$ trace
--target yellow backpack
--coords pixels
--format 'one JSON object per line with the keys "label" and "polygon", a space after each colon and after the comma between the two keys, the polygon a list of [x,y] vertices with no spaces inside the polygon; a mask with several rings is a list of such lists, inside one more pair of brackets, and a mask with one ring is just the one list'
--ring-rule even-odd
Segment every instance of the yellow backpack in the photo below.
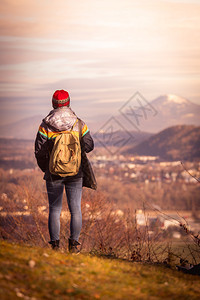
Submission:
{"label": "yellow backpack", "polygon": [[[61,176],[62,177],[73,176],[77,174],[79,170],[81,162],[81,153],[80,138],[82,138],[78,136],[72,131],[74,127],[78,120],[80,127],[80,122],[77,118],[74,124],[71,129],[71,130],[63,132],[56,136],[53,148],[50,155],[49,168],[49,170],[52,174]],[[79,136],[80,134],[80,129],[79,131]]]}

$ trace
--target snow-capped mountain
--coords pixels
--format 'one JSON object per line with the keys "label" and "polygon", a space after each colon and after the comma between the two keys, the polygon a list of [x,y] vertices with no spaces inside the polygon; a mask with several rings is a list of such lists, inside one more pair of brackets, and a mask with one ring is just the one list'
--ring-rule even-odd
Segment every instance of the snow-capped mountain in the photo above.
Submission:
{"label": "snow-capped mountain", "polygon": [[[131,104],[131,101],[127,106],[127,113],[119,117],[119,121],[124,123],[125,127],[129,129],[133,127],[139,131],[143,131],[155,133],[160,131],[168,127],[176,125],[200,125],[200,105],[193,103],[187,99],[176,95],[170,94],[162,95],[150,102],[144,102],[141,98],[140,101],[146,109],[145,116],[143,113],[142,108],[135,109],[135,114],[130,110],[130,106],[134,107],[134,103]],[[136,120],[135,115],[139,115]],[[138,101],[134,99],[135,102]]]}
{"label": "snow-capped mountain", "polygon": [[158,129],[155,126],[157,123],[159,126],[159,130],[166,128],[170,126],[182,124],[195,125],[200,125],[200,105],[192,103],[192,102],[187,99],[180,97],[176,95],[168,94],[169,95],[164,95],[157,98],[150,103],[154,106],[158,113],[157,114],[157,120],[155,120],[154,124],[155,129]]}
{"label": "snow-capped mountain", "polygon": [[159,97],[154,100],[154,102],[158,101],[162,101],[164,105],[165,104],[174,103],[182,105],[188,105],[192,103],[188,100],[179,96],[171,94],[166,94],[168,95],[164,95]]}

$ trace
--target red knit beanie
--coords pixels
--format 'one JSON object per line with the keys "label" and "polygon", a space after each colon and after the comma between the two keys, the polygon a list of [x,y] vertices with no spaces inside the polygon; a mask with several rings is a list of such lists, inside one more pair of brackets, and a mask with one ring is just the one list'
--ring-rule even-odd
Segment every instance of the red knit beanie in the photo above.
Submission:
{"label": "red knit beanie", "polygon": [[61,90],[56,90],[54,94],[53,93],[52,102],[53,108],[56,108],[64,106],[69,106],[70,104],[70,100],[69,93],[67,91]]}

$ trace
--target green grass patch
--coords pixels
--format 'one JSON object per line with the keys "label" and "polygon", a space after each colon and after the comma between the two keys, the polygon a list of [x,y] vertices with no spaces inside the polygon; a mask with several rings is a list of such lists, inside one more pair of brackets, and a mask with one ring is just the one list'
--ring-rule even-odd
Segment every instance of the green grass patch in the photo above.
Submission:
{"label": "green grass patch", "polygon": [[0,240],[0,299],[46,299],[161,299],[199,299],[200,283],[199,276],[186,275],[175,270],[169,269],[161,265],[155,265],[125,261],[117,259],[109,259],[101,257],[92,256],[88,254],[73,255],[66,253],[56,252],[48,248],[31,247],[26,245],[9,243]]}

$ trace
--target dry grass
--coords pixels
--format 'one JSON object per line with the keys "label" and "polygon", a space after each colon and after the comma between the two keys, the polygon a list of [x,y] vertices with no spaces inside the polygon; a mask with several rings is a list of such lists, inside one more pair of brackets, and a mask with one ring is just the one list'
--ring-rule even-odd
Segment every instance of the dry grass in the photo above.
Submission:
{"label": "dry grass", "polygon": [[[33,247],[13,243],[1,242],[0,259],[1,268],[0,271],[1,284],[0,282],[0,297],[2,300],[23,298],[21,299],[126,299],[199,299],[199,294],[200,284],[198,276],[186,275],[174,270],[168,269],[162,265],[158,265],[130,262],[117,259],[107,259],[89,255],[87,254],[73,255],[66,253],[55,252],[46,248]],[[31,266],[30,260],[34,261]]]}

